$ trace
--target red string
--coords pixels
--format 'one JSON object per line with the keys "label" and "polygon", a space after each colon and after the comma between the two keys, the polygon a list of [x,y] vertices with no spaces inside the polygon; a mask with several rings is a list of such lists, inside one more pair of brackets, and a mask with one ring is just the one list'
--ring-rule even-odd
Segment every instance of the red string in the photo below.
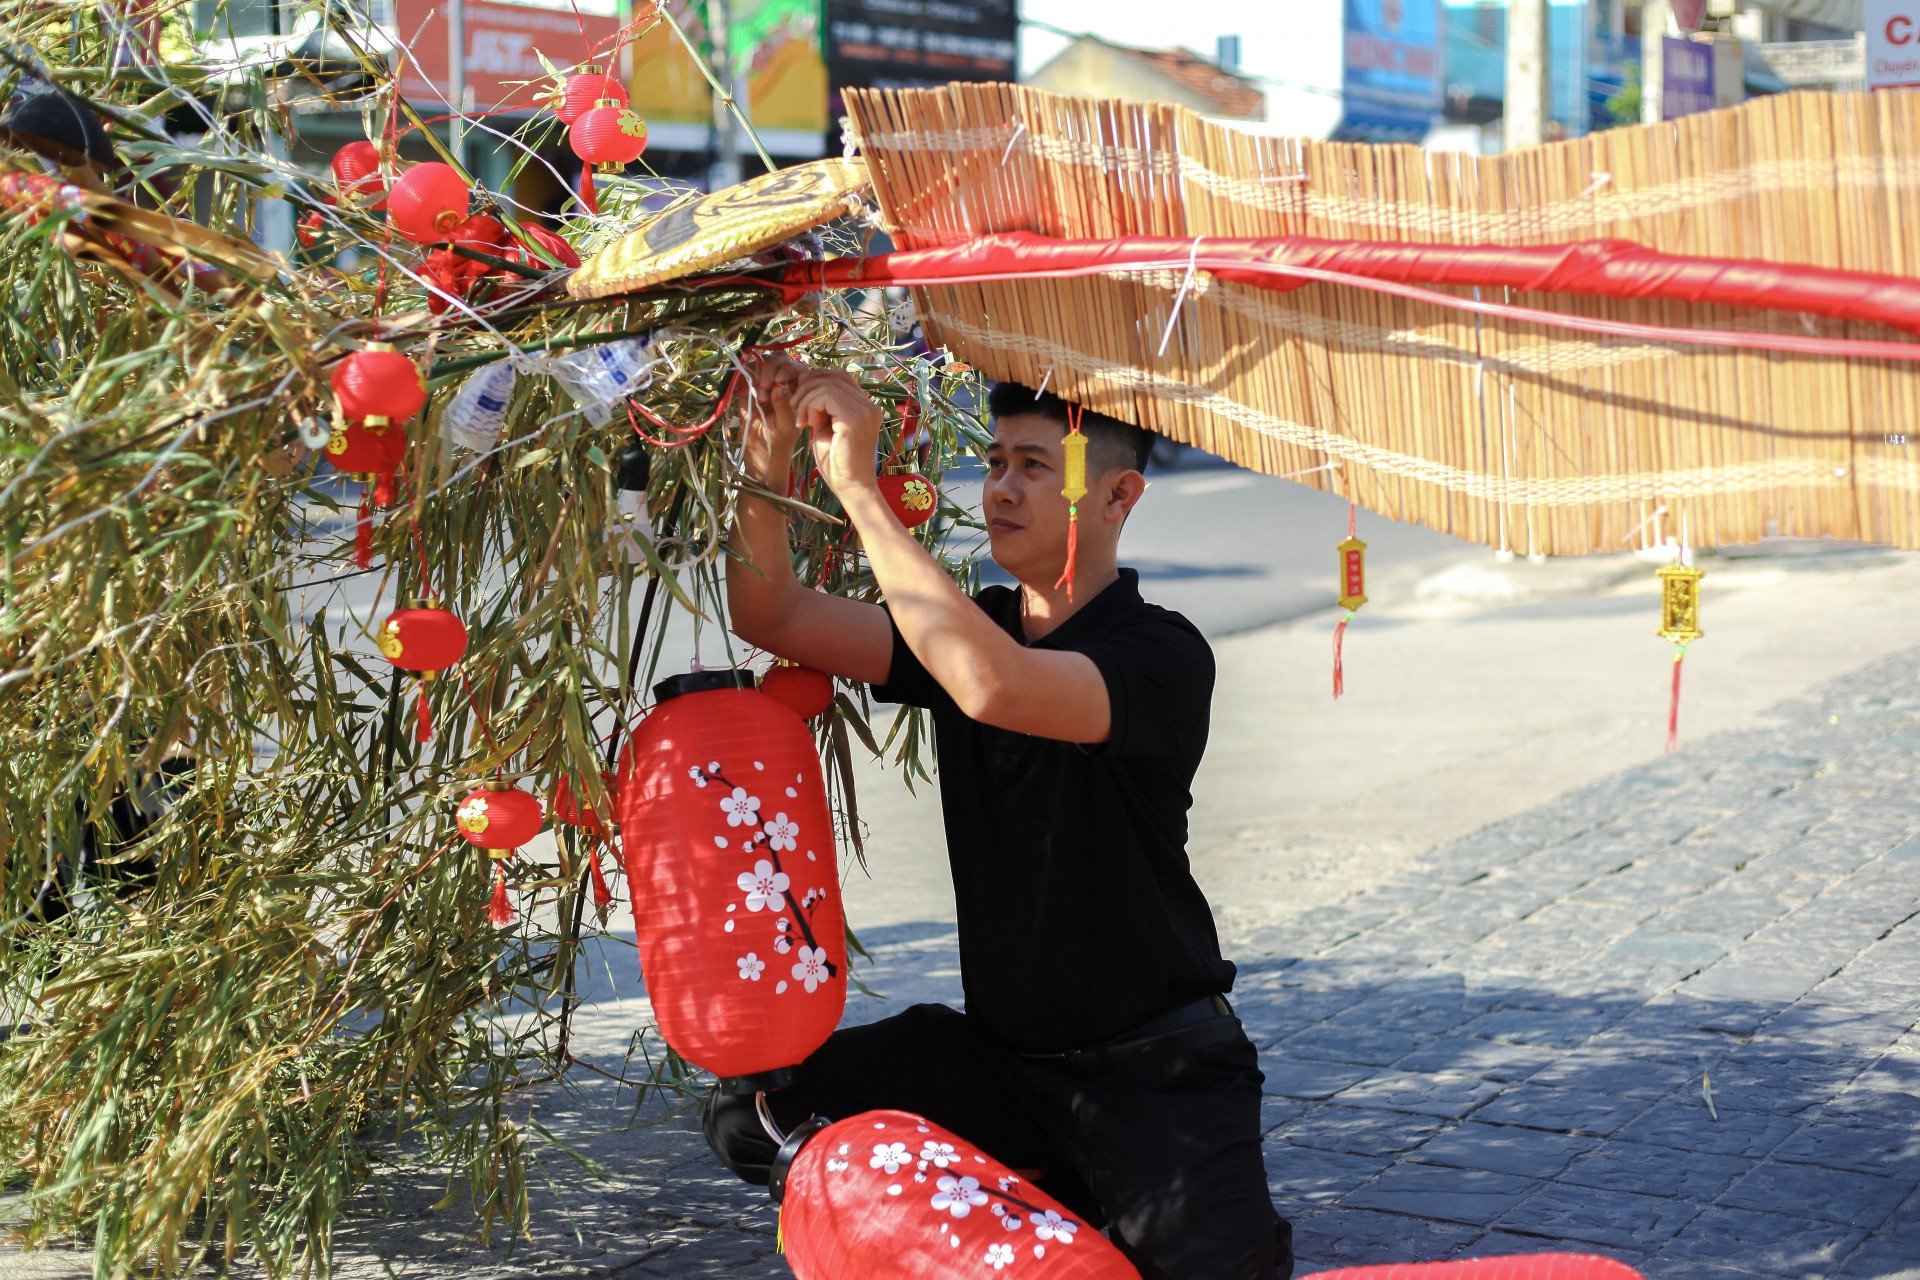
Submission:
{"label": "red string", "polygon": [[355,525],[355,561],[358,568],[363,570],[370,569],[372,560],[372,518],[370,505],[372,501],[372,485],[364,485]]}
{"label": "red string", "polygon": [[1678,647],[1674,656],[1666,743],[1665,748],[1666,753],[1672,753],[1677,749],[1678,721],[1681,693],[1683,660],[1685,656],[1685,647]]}

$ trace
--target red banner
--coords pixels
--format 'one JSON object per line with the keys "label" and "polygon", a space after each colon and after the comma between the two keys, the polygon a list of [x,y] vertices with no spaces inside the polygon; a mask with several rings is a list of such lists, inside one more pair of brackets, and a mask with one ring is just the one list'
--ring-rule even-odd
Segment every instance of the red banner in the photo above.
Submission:
{"label": "red banner", "polygon": [[590,0],[577,10],[563,0],[541,5],[496,3],[478,0],[395,0],[396,34],[406,47],[401,78],[402,93],[419,108],[454,100],[449,61],[449,13],[452,3],[461,3],[465,55],[463,73],[473,112],[536,108],[543,74],[539,54],[562,70],[597,56],[603,59],[612,51],[620,24],[617,17],[587,11],[599,7]]}

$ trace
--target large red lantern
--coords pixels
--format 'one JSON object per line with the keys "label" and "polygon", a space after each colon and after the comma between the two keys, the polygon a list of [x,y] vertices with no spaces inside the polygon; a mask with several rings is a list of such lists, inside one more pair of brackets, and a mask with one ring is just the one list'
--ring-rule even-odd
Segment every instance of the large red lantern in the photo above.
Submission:
{"label": "large red lantern", "polygon": [[771,1189],[778,1205],[787,1261],[798,1280],[932,1280],[958,1276],[1007,1276],[1011,1280],[1136,1280],[1139,1275],[1114,1245],[1042,1191],[964,1139],[909,1112],[871,1111],[818,1128],[816,1120],[794,1132],[775,1159]]}
{"label": "large red lantern", "polygon": [[804,723],[782,704],[754,689],[747,671],[710,671],[675,677],[654,687],[659,703],[632,732],[617,780],[616,802],[643,974],[659,1030],[676,1053],[717,1075],[729,1093],[774,1088],[835,1029],[846,999],[846,952],[834,837],[819,757]]}
{"label": "large red lantern", "polygon": [[884,474],[878,477],[878,486],[889,507],[909,530],[925,523],[935,514],[938,504],[938,494],[930,482],[920,475],[908,472]]}
{"label": "large red lantern", "polygon": [[620,167],[636,159],[645,151],[648,139],[648,126],[642,118],[616,101],[603,98],[573,122],[570,129],[570,146],[580,159],[589,164]]}
{"label": "large red lantern", "polygon": [[457,663],[466,654],[468,635],[463,624],[455,614],[439,607],[435,599],[415,601],[414,607],[396,611],[387,618],[377,634],[377,643],[382,652],[396,667],[419,674],[419,685],[416,702],[417,720],[416,739],[423,743],[431,740],[431,723],[427,698],[427,687],[436,673]]}
{"label": "large red lantern", "polygon": [[566,79],[566,83],[555,92],[552,103],[556,115],[564,123],[571,125],[583,114],[604,101],[611,101],[620,108],[629,105],[629,95],[617,79],[605,73],[597,66],[587,65]]}
{"label": "large red lantern", "polygon": [[426,162],[412,166],[395,181],[388,196],[389,216],[393,226],[403,237],[420,244],[429,244],[445,239],[467,218],[472,190],[456,169],[441,162]]}
{"label": "large red lantern", "polygon": [[771,667],[761,679],[760,688],[764,693],[787,706],[804,720],[810,720],[823,713],[833,704],[835,693],[833,678],[821,670],[782,661]]}
{"label": "large red lantern", "polygon": [[384,201],[375,199],[384,188],[379,149],[367,140],[356,140],[345,145],[336,152],[331,163],[340,202],[344,204],[366,204],[375,209],[384,207]]}
{"label": "large red lantern", "polygon": [[491,782],[467,796],[456,811],[456,824],[463,838],[473,845],[483,849],[494,862],[494,887],[488,917],[497,927],[512,924],[514,917],[507,897],[504,863],[516,848],[531,841],[544,827],[544,814],[538,798],[502,782]]}
{"label": "large red lantern", "polygon": [[418,364],[387,343],[374,343],[347,356],[336,365],[330,378],[343,418],[374,427],[385,427],[409,419],[425,405],[427,395],[424,376]]}

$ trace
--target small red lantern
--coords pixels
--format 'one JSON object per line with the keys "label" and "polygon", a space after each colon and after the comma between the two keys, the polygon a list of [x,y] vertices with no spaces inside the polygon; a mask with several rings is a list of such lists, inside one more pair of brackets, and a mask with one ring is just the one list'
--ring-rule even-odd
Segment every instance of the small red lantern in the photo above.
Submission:
{"label": "small red lantern", "polygon": [[790,1137],[775,1160],[770,1189],[779,1208],[787,1261],[798,1280],[938,1280],[961,1275],[1009,1276],[1033,1280],[1139,1280],[1119,1249],[1045,1193],[966,1140],[915,1115],[899,1111],[870,1111],[830,1124],[812,1120]]}
{"label": "small red lantern", "polygon": [[387,506],[393,503],[395,473],[405,456],[409,441],[404,430],[396,427],[376,427],[362,423],[336,424],[325,447],[325,455],[333,466],[360,479],[365,487],[356,523],[356,562],[363,570],[371,565],[371,509],[373,505]]}
{"label": "small red lantern", "polygon": [[884,474],[878,477],[878,486],[889,506],[905,527],[911,529],[926,523],[934,515],[938,505],[938,494],[930,482],[915,472]]}
{"label": "small red lantern", "polygon": [[[552,812],[557,823],[580,828],[589,837],[587,855],[596,907],[604,911],[612,902],[614,896],[600,865],[598,843],[607,833],[606,825],[593,807],[582,805],[576,797],[576,786],[571,776],[563,773],[558,778],[551,798]],[[610,795],[615,785],[612,774],[602,774],[603,787]]]}
{"label": "small red lantern", "polygon": [[632,732],[618,776],[616,802],[644,979],[661,1034],[682,1057],[717,1074],[729,1093],[774,1088],[834,1030],[845,1003],[846,953],[834,837],[820,762],[810,734],[789,710],[753,687],[749,671],[710,671],[675,677],[655,686],[658,704]]}
{"label": "small red lantern", "polygon": [[594,65],[586,65],[567,79],[564,85],[555,92],[552,105],[556,115],[562,122],[571,125],[583,114],[604,101],[611,101],[621,108],[629,104],[629,94],[617,80]]}
{"label": "small red lantern", "polygon": [[374,144],[365,140],[356,140],[340,148],[333,157],[331,167],[341,202],[347,204],[371,203],[371,207],[380,208],[385,202],[375,202],[374,198],[383,190],[384,180],[381,171],[381,154]]}
{"label": "small red lantern", "polygon": [[574,121],[570,130],[570,144],[577,157],[589,164],[619,167],[637,159],[645,150],[648,139],[648,126],[642,118],[611,98],[604,98]]}
{"label": "small red lantern", "polygon": [[390,220],[395,229],[404,237],[418,244],[430,244],[443,240],[467,218],[472,193],[468,185],[455,168],[440,162],[427,162],[412,166],[394,183],[388,199]]}
{"label": "small red lantern", "polygon": [[417,720],[416,739],[423,743],[431,740],[431,726],[426,689],[435,673],[452,666],[464,656],[468,646],[468,633],[456,614],[439,607],[436,599],[415,601],[414,607],[396,611],[387,618],[377,634],[377,643],[383,654],[398,668],[416,673],[420,676],[416,702]]}
{"label": "small red lantern", "polygon": [[376,343],[347,356],[334,369],[331,381],[343,418],[372,427],[385,427],[409,419],[423,407],[427,397],[424,375],[417,364],[388,344]]}
{"label": "small red lantern", "polygon": [[760,685],[762,692],[789,707],[803,720],[810,720],[823,713],[834,703],[835,691],[832,677],[826,673],[810,667],[780,661],[761,678]]}
{"label": "small red lantern", "polygon": [[467,796],[456,811],[456,824],[463,838],[476,847],[484,849],[495,864],[493,896],[489,908],[489,918],[497,927],[512,924],[514,916],[506,892],[504,862],[517,847],[529,842],[541,832],[545,821],[542,807],[537,797],[501,782],[491,782]]}
{"label": "small red lantern", "polygon": [[[322,208],[316,207],[308,210],[300,219],[296,225],[295,236],[297,243],[304,248],[310,248],[317,244],[325,230],[325,214]],[[334,203],[331,197],[323,198],[323,204],[330,205]]]}

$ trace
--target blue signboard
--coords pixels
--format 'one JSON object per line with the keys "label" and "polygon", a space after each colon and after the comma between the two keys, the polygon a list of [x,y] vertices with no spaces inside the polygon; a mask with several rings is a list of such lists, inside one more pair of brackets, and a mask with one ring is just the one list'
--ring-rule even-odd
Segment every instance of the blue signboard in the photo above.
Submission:
{"label": "blue signboard", "polygon": [[1716,105],[1714,65],[1714,47],[1710,44],[1682,38],[1666,37],[1663,46],[1661,115],[1665,120],[1713,109]]}
{"label": "blue signboard", "polygon": [[1421,142],[1441,109],[1442,67],[1438,0],[1344,0],[1343,111],[1341,123],[1334,136],[1343,140]]}

